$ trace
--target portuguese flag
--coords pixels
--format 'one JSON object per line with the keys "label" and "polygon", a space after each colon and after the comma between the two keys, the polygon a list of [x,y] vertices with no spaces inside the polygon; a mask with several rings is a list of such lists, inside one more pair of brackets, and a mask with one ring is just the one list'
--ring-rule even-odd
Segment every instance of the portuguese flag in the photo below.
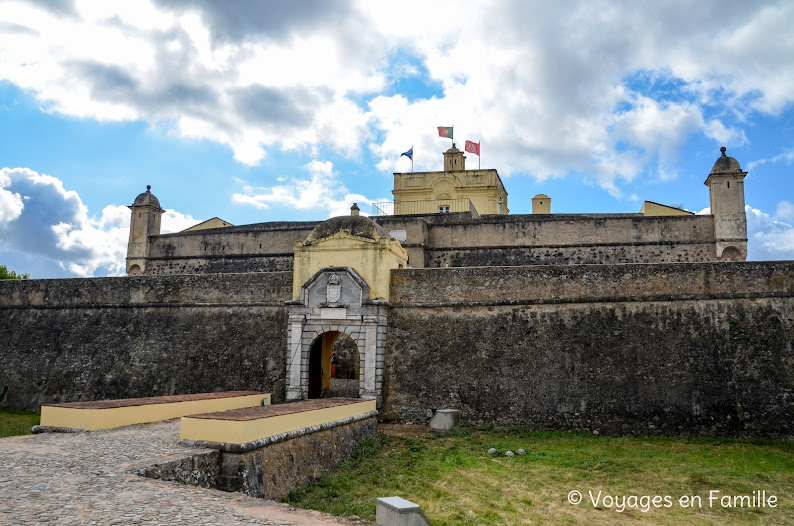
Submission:
{"label": "portuguese flag", "polygon": [[453,127],[446,127],[440,126],[438,127],[437,127],[439,135],[439,137],[443,137],[452,139],[453,137]]}

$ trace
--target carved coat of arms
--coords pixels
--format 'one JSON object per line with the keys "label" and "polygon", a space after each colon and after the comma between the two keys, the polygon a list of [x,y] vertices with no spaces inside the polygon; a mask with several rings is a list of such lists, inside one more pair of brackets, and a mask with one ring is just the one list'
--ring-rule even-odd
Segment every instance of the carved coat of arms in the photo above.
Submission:
{"label": "carved coat of arms", "polygon": [[342,289],[341,284],[341,280],[340,276],[335,273],[331,273],[328,278],[326,292],[326,301],[329,303],[336,303],[340,301]]}

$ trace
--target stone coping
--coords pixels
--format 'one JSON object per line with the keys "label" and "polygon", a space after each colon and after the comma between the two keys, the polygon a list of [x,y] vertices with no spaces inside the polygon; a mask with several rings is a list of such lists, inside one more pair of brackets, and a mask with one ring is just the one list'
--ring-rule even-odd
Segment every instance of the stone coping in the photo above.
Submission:
{"label": "stone coping", "polygon": [[79,402],[52,404],[46,404],[42,406],[81,409],[105,409],[129,407],[133,406],[163,404],[217,399],[235,397],[265,394],[257,391],[224,391],[226,392],[203,393],[136,398],[103,400]]}

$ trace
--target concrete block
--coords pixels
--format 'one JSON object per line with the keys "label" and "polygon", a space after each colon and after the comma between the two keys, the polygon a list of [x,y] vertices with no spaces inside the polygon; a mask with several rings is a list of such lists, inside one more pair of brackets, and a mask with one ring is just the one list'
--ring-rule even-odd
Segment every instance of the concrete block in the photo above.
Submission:
{"label": "concrete block", "polygon": [[421,510],[420,506],[417,504],[397,496],[390,497],[378,498],[376,506],[376,523],[382,526],[432,526]]}
{"label": "concrete block", "polygon": [[459,424],[460,421],[461,411],[454,409],[442,409],[435,412],[429,422],[429,430],[433,432],[448,432]]}

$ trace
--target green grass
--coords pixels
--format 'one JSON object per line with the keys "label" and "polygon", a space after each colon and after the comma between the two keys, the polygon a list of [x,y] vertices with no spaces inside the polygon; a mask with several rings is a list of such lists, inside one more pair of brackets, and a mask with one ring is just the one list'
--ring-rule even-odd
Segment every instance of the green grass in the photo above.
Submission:
{"label": "green grass", "polygon": [[[366,441],[342,467],[312,484],[290,493],[284,502],[341,516],[357,515],[374,521],[376,497],[397,495],[420,504],[433,525],[604,524],[640,522],[647,524],[794,524],[794,442],[703,439],[602,437],[587,434],[463,429],[450,436],[426,435],[420,438],[381,436]],[[617,496],[671,496],[672,506],[642,510],[637,506],[618,513],[615,506],[592,506],[587,491]],[[719,490],[721,495],[751,495],[756,489],[778,497],[777,508],[723,508],[718,501],[709,507],[709,490]],[[491,446],[503,451],[524,448],[527,456],[491,457],[485,453]],[[701,507],[681,507],[679,497],[700,495]],[[571,490],[582,491],[585,501],[574,507],[566,499]]]}
{"label": "green grass", "polygon": [[40,414],[35,412],[23,411],[4,407],[0,407],[0,437],[6,437],[19,435],[30,434],[33,426],[39,424],[40,418]]}

